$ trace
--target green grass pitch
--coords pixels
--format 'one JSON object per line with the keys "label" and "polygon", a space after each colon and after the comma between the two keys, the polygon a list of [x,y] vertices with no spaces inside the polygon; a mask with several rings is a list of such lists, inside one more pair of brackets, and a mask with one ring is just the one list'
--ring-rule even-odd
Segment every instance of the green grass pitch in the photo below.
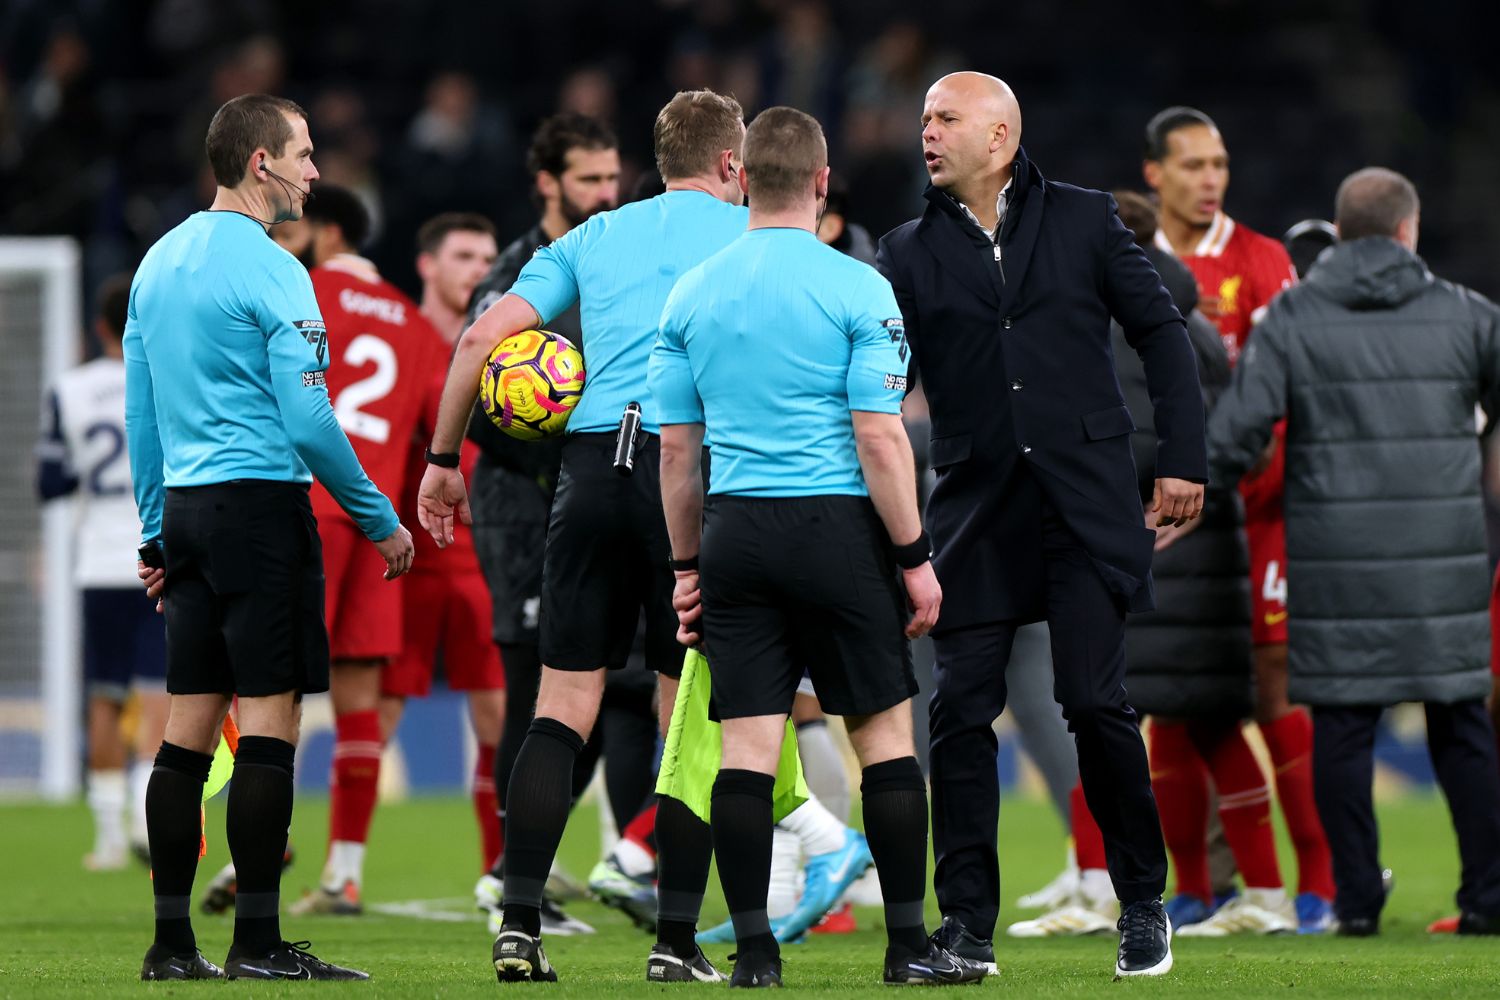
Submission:
{"label": "green grass pitch", "polygon": [[[489,960],[489,939],[477,915],[446,921],[378,913],[358,918],[283,918],[283,932],[289,939],[310,939],[319,956],[370,970],[373,981],[357,984],[139,983],[139,963],[150,937],[150,889],[144,871],[86,874],[79,864],[92,836],[84,807],[0,806],[0,997],[224,996],[267,997],[314,992],[366,997],[478,997],[518,989],[569,997],[640,997],[717,989],[709,985],[651,986],[644,981],[644,958],[650,942],[621,916],[589,902],[571,909],[599,929],[593,936],[548,939],[548,953],[563,980],[554,987],[497,985]],[[1425,923],[1452,911],[1458,862],[1446,811],[1440,799],[1423,793],[1382,806],[1383,856],[1396,871],[1397,885],[1378,939],[1298,938],[1182,940],[1175,943],[1176,968],[1166,979],[1112,982],[1114,941],[1109,937],[1040,941],[999,941],[1000,974],[974,989],[1015,997],[1149,996],[1154,997],[1500,997],[1500,939],[1428,938]],[[428,908],[466,911],[478,864],[477,836],[467,800],[442,798],[383,806],[374,819],[365,900],[371,904],[442,900]],[[812,995],[843,996],[878,989],[883,942],[878,910],[859,911],[860,932],[850,937],[820,938],[784,949],[786,988]],[[1000,845],[1008,898],[1037,887],[1058,871],[1062,854],[1058,824],[1047,806],[1012,798],[1002,806]],[[316,880],[326,828],[326,805],[306,796],[299,802],[292,836],[300,856],[282,883],[285,900]],[[561,854],[569,870],[582,876],[596,858],[598,821],[591,805],[576,814]],[[199,887],[225,861],[222,796],[209,810],[209,852],[199,868]],[[211,959],[221,963],[230,940],[230,920],[195,917],[200,945]],[[726,915],[715,881],[705,908],[706,922]],[[709,951],[722,968],[729,946]],[[1023,915],[1007,904],[1001,924]],[[1283,846],[1283,868],[1293,867]]]}

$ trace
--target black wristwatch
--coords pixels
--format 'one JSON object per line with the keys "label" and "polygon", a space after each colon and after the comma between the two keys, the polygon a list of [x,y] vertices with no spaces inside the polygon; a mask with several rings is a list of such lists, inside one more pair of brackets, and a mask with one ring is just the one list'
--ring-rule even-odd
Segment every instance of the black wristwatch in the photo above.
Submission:
{"label": "black wristwatch", "polygon": [[457,468],[460,463],[460,454],[456,452],[436,453],[429,448],[424,449],[426,463],[449,469]]}
{"label": "black wristwatch", "polygon": [[931,559],[933,555],[933,551],[930,537],[924,529],[916,540],[905,545],[894,545],[894,551],[895,559],[899,567],[904,570],[916,569]]}
{"label": "black wristwatch", "polygon": [[669,559],[669,565],[673,572],[687,572],[691,571],[696,572],[699,568],[699,559],[698,554],[684,559],[678,559],[674,557]]}

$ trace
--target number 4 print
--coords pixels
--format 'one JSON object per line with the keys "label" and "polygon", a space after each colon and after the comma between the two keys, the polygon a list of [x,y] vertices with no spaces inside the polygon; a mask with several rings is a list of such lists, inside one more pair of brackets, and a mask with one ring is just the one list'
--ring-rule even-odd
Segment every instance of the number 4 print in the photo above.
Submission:
{"label": "number 4 print", "polygon": [[1287,598],[1287,580],[1281,569],[1281,563],[1277,560],[1271,560],[1267,565],[1262,587],[1262,599],[1285,605]]}

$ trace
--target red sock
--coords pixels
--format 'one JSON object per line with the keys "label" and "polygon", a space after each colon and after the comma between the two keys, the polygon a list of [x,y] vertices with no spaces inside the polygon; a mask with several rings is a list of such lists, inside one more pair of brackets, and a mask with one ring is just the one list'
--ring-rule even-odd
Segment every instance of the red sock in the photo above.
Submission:
{"label": "red sock", "polygon": [[1313,893],[1325,899],[1332,900],[1335,890],[1331,869],[1331,856],[1314,800],[1312,757],[1313,730],[1310,718],[1302,708],[1294,708],[1291,712],[1272,723],[1260,727],[1275,769],[1278,799],[1297,855],[1299,874],[1299,893]]}
{"label": "red sock", "polygon": [[1070,796],[1072,835],[1074,839],[1076,859],[1080,870],[1103,869],[1108,868],[1102,833],[1090,811],[1080,782],[1074,786]]}
{"label": "red sock", "polygon": [[503,851],[504,845],[494,778],[495,745],[478,744],[472,788],[472,800],[481,835],[482,869],[488,870]]}
{"label": "red sock", "polygon": [[654,858],[657,853],[655,837],[655,824],[657,812],[657,803],[653,800],[651,805],[644,809],[628,823],[621,833],[622,838],[633,842],[645,850]]}
{"label": "red sock", "polygon": [[336,742],[334,750],[330,799],[330,840],[365,843],[376,804],[382,742],[378,710],[369,710],[336,716]]}
{"label": "red sock", "polygon": [[1247,888],[1281,888],[1283,883],[1280,875],[1271,820],[1270,795],[1266,777],[1246,740],[1239,724],[1235,723],[1228,729],[1213,732],[1197,745],[1207,751],[1207,759],[1219,800],[1218,810],[1228,845]]}
{"label": "red sock", "polygon": [[1165,842],[1171,857],[1176,879],[1176,893],[1196,896],[1207,904],[1213,900],[1207,853],[1208,803],[1208,775],[1202,759],[1192,741],[1187,726],[1180,723],[1165,723],[1152,719],[1149,758],[1152,789],[1156,799]]}

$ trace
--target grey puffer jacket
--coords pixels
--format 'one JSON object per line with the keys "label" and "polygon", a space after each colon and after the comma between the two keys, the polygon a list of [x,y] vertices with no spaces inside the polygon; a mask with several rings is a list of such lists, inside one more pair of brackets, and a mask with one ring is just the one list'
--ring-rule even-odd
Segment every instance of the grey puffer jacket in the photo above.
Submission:
{"label": "grey puffer jacket", "polygon": [[1279,295],[1258,327],[1209,426],[1211,476],[1218,485],[1232,484],[1257,460],[1281,414],[1288,416],[1285,492],[1291,700],[1316,705],[1383,705],[1410,700],[1450,703],[1489,693],[1489,579],[1480,484],[1480,452],[1475,433],[1475,405],[1500,416],[1500,310],[1479,294],[1434,277],[1418,257],[1390,238],[1365,238],[1333,246],[1320,257],[1304,283]]}

